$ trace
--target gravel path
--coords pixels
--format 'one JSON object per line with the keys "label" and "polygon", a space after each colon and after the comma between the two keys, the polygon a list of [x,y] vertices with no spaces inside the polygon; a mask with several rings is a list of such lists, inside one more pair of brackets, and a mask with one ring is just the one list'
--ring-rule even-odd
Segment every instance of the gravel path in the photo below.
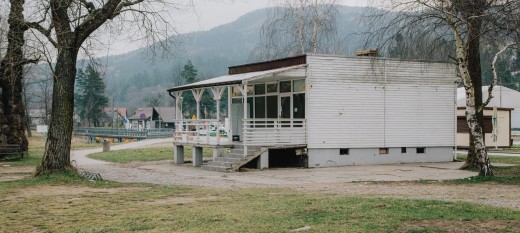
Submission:
{"label": "gravel path", "polygon": [[[374,197],[384,197],[414,199],[427,199],[451,201],[467,201],[488,204],[496,206],[520,209],[520,186],[492,184],[488,183],[461,185],[442,184],[442,180],[458,179],[476,176],[475,172],[457,170],[463,163],[431,163],[409,164],[353,166],[327,168],[301,169],[292,168],[282,169],[254,170],[236,173],[221,173],[201,170],[193,167],[189,164],[179,166],[173,165],[170,160],[153,162],[137,162],[126,164],[118,164],[91,159],[86,156],[91,153],[100,152],[101,148],[88,150],[74,151],[71,157],[76,163],[79,169],[100,173],[104,179],[122,182],[138,182],[168,185],[192,185],[208,188],[222,188],[226,189],[260,187],[272,187],[289,188],[305,192],[335,193],[347,195]],[[154,139],[114,146],[112,150],[149,147],[160,145],[167,146],[173,143],[172,139]],[[419,180],[434,180],[439,181],[432,184],[423,184],[419,182],[380,182],[384,181],[416,181]]]}

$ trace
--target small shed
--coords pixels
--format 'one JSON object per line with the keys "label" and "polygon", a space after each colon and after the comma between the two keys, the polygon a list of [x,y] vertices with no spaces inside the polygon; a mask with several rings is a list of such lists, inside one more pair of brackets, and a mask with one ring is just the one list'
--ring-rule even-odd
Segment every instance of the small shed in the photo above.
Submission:
{"label": "small shed", "polygon": [[[501,86],[500,85],[494,87],[492,92],[493,98],[487,106],[490,107],[507,108],[511,108],[511,128],[520,130],[520,92],[507,87]],[[457,106],[462,107],[466,106],[466,100],[464,87],[460,87],[457,91]],[[482,86],[482,92],[483,100],[486,100],[488,96],[488,90],[489,86]]]}
{"label": "small shed", "polygon": [[[496,108],[496,115],[493,107],[486,107],[484,110],[484,138],[486,147],[508,148],[512,146],[511,133],[511,114],[512,108]],[[465,107],[458,107],[457,112],[457,147],[462,148],[469,148],[470,135],[469,134],[469,129],[465,115]]]}
{"label": "small shed", "polygon": [[[215,139],[210,138],[209,128],[201,127],[201,132],[191,132],[183,129],[182,124],[203,125],[208,122],[217,122],[224,126],[222,119],[187,120],[178,115],[175,142],[175,163],[183,163],[182,152],[185,145],[214,148],[225,145],[235,148],[230,153],[241,153],[248,163],[257,157],[258,168],[271,167],[275,161],[288,161],[297,157],[303,159],[302,166],[315,167],[325,167],[364,164],[376,164],[451,161],[455,144],[456,102],[456,66],[450,63],[427,61],[409,61],[375,57],[348,57],[332,55],[308,54],[294,57],[230,67],[227,75],[168,89],[170,96],[175,98],[177,108],[182,107],[182,92],[192,92],[198,106],[203,92],[210,90],[218,106],[225,88],[228,94],[228,118],[229,126],[222,137],[218,132]],[[237,168],[245,164],[230,165],[228,160],[222,160],[222,165],[209,164],[208,169],[220,170],[220,166]],[[194,148],[194,166],[201,166],[201,150]],[[219,160],[220,155],[215,153],[214,161]],[[199,107],[196,115],[201,115]]]}

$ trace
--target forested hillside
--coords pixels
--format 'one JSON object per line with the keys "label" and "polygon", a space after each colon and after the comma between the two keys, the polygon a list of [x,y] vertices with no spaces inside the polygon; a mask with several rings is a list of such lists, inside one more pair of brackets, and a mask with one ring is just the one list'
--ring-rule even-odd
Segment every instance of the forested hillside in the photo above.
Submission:
{"label": "forested hillside", "polygon": [[[126,54],[108,57],[105,62],[108,68],[105,76],[105,80],[110,101],[110,106],[114,100],[115,105],[128,107],[133,110],[138,107],[155,104],[166,105],[171,105],[171,97],[167,96],[166,88],[181,84],[185,80],[179,80],[179,74],[185,64],[190,60],[198,71],[198,79],[205,79],[226,74],[227,67],[247,63],[255,60],[253,51],[259,46],[260,28],[271,12],[267,8],[246,14],[234,22],[205,31],[185,34],[178,37],[180,43],[177,52],[174,56],[163,59],[157,58],[151,59],[144,48]],[[363,8],[347,7],[339,7],[339,13],[337,30],[339,36],[338,40],[343,40],[345,49],[341,53],[352,55],[354,51],[362,46],[362,41],[354,36],[354,32],[360,32],[359,16],[363,12]]]}
{"label": "forested hillside", "polygon": [[[102,65],[107,67],[105,77],[109,106],[128,107],[130,115],[137,107],[154,106],[169,106],[173,105],[172,98],[167,95],[166,89],[177,85],[181,85],[186,81],[181,78],[180,73],[185,64],[190,60],[198,73],[197,79],[201,80],[226,74],[227,67],[252,62],[259,61],[256,53],[261,45],[260,32],[263,24],[269,17],[273,17],[273,9],[261,9],[247,14],[231,23],[214,28],[210,30],[185,34],[178,36],[178,46],[174,55],[167,58],[153,58],[146,53],[147,49],[141,49],[121,55],[103,58]],[[364,24],[362,14],[366,12],[366,8],[339,6],[335,30],[337,34],[334,38],[342,48],[335,50],[335,54],[353,55],[357,49],[380,48],[382,41],[372,41],[375,45],[367,45],[364,33],[370,28]],[[407,48],[402,42],[408,38],[397,38],[381,48],[380,55],[408,59],[440,59],[424,57],[424,53],[414,47]],[[500,64],[499,70],[504,78],[501,83],[515,89],[520,89],[520,60],[516,51],[508,54],[510,60],[505,59]],[[483,67],[484,83],[489,82],[489,67]],[[496,49],[486,48],[491,54]],[[482,59],[491,59],[489,54]],[[448,55],[437,56],[448,59]],[[376,29],[376,24],[371,26]]]}

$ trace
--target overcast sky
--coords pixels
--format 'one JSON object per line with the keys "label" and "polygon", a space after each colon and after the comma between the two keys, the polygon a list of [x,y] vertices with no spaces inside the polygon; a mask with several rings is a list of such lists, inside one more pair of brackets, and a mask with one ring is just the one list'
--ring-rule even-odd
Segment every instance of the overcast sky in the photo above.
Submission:
{"label": "overcast sky", "polygon": [[[226,24],[234,21],[243,15],[255,10],[274,6],[281,1],[279,0],[193,0],[194,6],[188,10],[180,13],[178,12],[172,12],[173,26],[177,29],[179,33],[184,33],[198,31],[205,31],[223,24]],[[110,48],[105,52],[98,51],[99,56],[113,55],[128,52],[142,46],[137,44],[129,45],[127,41],[114,41],[113,39],[110,41],[104,41],[108,43]],[[369,1],[367,0],[338,0],[337,2],[341,4],[353,6],[366,6]]]}

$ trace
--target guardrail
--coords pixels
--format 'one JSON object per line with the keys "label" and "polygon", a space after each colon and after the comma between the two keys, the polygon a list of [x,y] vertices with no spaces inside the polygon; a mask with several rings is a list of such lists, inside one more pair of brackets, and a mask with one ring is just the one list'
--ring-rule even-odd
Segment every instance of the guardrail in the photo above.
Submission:
{"label": "guardrail", "polygon": [[137,130],[116,129],[110,128],[76,128],[73,133],[77,135],[88,136],[106,137],[115,138],[133,138],[142,139],[163,138],[173,137],[174,129],[150,129],[141,131]]}

